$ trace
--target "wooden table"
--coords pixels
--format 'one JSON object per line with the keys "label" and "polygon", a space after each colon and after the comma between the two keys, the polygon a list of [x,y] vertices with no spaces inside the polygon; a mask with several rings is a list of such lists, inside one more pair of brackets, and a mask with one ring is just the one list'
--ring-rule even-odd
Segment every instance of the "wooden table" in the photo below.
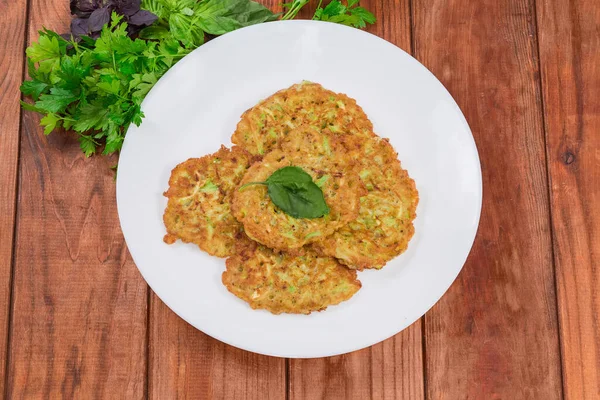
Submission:
{"label": "wooden table", "polygon": [[[42,26],[65,32],[70,19],[67,0],[0,0],[0,354],[0,391],[7,398],[141,398],[362,399],[599,399],[600,393],[600,196],[600,4],[595,0],[364,0],[362,4],[377,15],[378,23],[369,30],[410,52],[444,83],[463,110],[477,142],[483,169],[484,205],[477,239],[462,273],[444,297],[422,319],[393,338],[362,351],[332,358],[304,360],[270,358],[235,349],[202,334],[177,317],[150,291],[132,261],[119,228],[111,167],[116,158],[84,158],[72,134],[43,135],[37,114],[20,111],[18,87],[26,74],[23,52]],[[279,0],[263,2],[277,10]]]}

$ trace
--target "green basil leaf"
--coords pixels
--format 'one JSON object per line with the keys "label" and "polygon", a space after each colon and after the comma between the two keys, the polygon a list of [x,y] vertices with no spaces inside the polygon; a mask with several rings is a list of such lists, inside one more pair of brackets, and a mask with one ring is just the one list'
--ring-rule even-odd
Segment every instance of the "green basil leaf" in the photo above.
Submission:
{"label": "green basil leaf", "polygon": [[312,178],[310,175],[300,168],[295,166],[288,166],[279,169],[272,174],[266,181],[267,184],[274,184],[297,183],[307,183],[312,182]]}
{"label": "green basil leaf", "polygon": [[295,218],[307,218],[311,219],[321,217],[329,213],[329,208],[326,204],[322,190],[313,182],[268,183],[268,193],[274,204],[287,214]]}
{"label": "green basil leaf", "polygon": [[152,25],[142,29],[139,34],[139,37],[143,39],[162,39],[170,37],[170,32],[166,27]]}
{"label": "green basil leaf", "polygon": [[184,7],[181,11],[181,13],[185,15],[190,16],[194,15],[194,11],[190,8],[188,7]]}
{"label": "green basil leaf", "polygon": [[292,166],[288,166],[279,169],[272,174],[265,182],[250,182],[241,186],[238,190],[242,190],[249,186],[258,185],[266,185],[269,196],[274,204],[287,214],[295,218],[306,218],[310,219],[322,217],[328,214],[330,210],[326,203],[323,193],[320,187],[313,181],[311,176],[299,167]]}
{"label": "green basil leaf", "polygon": [[193,42],[193,38],[191,37],[190,33],[192,26],[192,17],[182,14],[178,13],[170,14],[169,21],[169,25],[171,33],[175,39],[180,41],[185,44],[190,44]]}
{"label": "green basil leaf", "polygon": [[198,26],[204,31],[210,34],[215,35],[221,35],[233,31],[242,27],[242,25],[240,22],[233,18],[225,16],[211,16],[207,17],[199,17],[197,21]]}
{"label": "green basil leaf", "polygon": [[233,31],[242,27],[263,22],[276,20],[278,16],[270,10],[257,2],[246,0],[207,0],[199,2],[193,13],[197,18],[197,24],[206,32],[214,35],[218,35]]}

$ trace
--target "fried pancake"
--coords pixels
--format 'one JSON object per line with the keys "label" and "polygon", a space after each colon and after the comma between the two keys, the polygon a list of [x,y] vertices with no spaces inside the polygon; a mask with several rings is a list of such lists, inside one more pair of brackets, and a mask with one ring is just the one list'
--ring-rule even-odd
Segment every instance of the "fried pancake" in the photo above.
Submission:
{"label": "fried pancake", "polygon": [[250,245],[226,260],[226,270],[222,275],[222,282],[232,294],[245,301],[254,309],[265,309],[274,314],[286,313],[309,314],[313,311],[320,311],[349,299],[361,288],[361,283],[357,279],[356,271],[350,270],[340,264],[334,258],[318,256],[312,249],[303,249],[296,255],[285,253],[277,253],[261,245]]}
{"label": "fried pancake", "polygon": [[164,238],[165,243],[172,244],[178,239],[188,243],[194,243],[209,254],[221,257],[233,255],[237,244],[249,241],[243,231],[243,226],[231,215],[231,195],[255,158],[240,147],[234,146],[231,150],[223,146],[216,153],[199,158],[192,158],[178,165],[173,169],[169,182],[169,188],[164,194],[168,199],[168,204],[163,215],[163,219],[167,232]]}
{"label": "fried pancake", "polygon": [[303,125],[310,125],[322,131],[337,134],[351,134],[363,137],[370,137],[374,135],[372,124],[362,109],[355,101],[344,94],[339,94],[323,88],[321,85],[306,81],[277,92],[245,112],[242,116],[232,137],[232,142],[242,147],[251,153],[257,155],[262,155],[277,147],[280,141],[293,129]]}
{"label": "fried pancake", "polygon": [[[288,166],[300,167],[312,177],[314,182],[322,189],[325,200],[330,210],[329,214],[319,218],[310,219],[293,217],[280,210],[270,199],[265,185],[254,185],[242,188],[234,193],[232,207],[233,214],[244,226],[245,232],[249,237],[266,246],[278,250],[293,250],[330,235],[336,230],[356,218],[359,212],[359,198],[366,193],[353,162],[345,158],[334,138],[328,139],[309,127],[302,127],[290,134],[288,138],[288,151],[274,150],[265,156],[262,161],[249,168],[241,183],[256,182],[264,182],[278,169]],[[295,144],[300,144],[296,149]]]}
{"label": "fried pancake", "polygon": [[349,157],[360,161],[360,176],[369,193],[360,199],[360,209],[358,217],[328,237],[312,245],[319,254],[335,257],[350,268],[360,270],[372,268],[380,269],[390,260],[405,251],[414,233],[413,221],[416,216],[416,209],[418,202],[418,193],[414,182],[402,168],[396,152],[387,140],[378,137],[369,139],[349,139],[345,141]]}

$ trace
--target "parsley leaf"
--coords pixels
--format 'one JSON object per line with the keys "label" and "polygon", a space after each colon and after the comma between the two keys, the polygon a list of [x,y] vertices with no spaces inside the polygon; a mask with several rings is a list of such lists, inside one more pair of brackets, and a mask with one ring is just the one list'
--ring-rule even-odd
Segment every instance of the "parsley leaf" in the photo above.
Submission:
{"label": "parsley leaf", "polygon": [[49,85],[43,82],[33,79],[35,80],[27,81],[23,82],[20,88],[21,92],[27,96],[31,96],[35,100],[37,100],[42,92],[45,92]]}
{"label": "parsley leaf", "polygon": [[110,24],[104,25],[97,40],[82,36],[80,41],[72,40],[68,42],[53,32],[47,30],[41,31],[39,39],[27,49],[29,73],[32,79],[24,82],[20,87],[23,94],[32,98],[35,104],[23,103],[23,108],[45,114],[40,123],[47,135],[60,126],[80,133],[80,146],[87,156],[93,155],[98,147],[104,146],[103,154],[109,154],[120,150],[128,127],[132,123],[139,125],[143,117],[140,105],[144,97],[161,76],[176,62],[191,51],[172,38],[152,42],[129,38],[127,24],[122,21],[124,17],[113,13]]}
{"label": "parsley leaf", "polygon": [[80,135],[79,137],[80,147],[86,156],[88,157],[95,153],[96,149],[96,144],[91,136],[84,135]]}
{"label": "parsley leaf", "polygon": [[106,140],[106,145],[103,154],[110,154],[120,149],[124,140],[124,136],[122,136],[116,128],[112,128],[109,133]]}
{"label": "parsley leaf", "polygon": [[69,104],[76,100],[77,96],[72,91],[65,89],[55,87],[50,89],[50,94],[45,94],[41,95],[38,101],[36,101],[35,106],[40,109],[44,110],[50,113],[56,113],[63,112]]}
{"label": "parsley leaf", "polygon": [[359,28],[365,28],[367,24],[373,24],[377,21],[374,15],[362,7],[357,6],[359,2],[358,0],[348,0],[347,5],[345,5],[339,0],[333,0],[326,6],[323,9],[320,2],[312,19],[338,23]]}
{"label": "parsley leaf", "polygon": [[76,120],[73,125],[73,129],[79,132],[84,132],[92,130],[101,130],[108,111],[101,102],[95,101],[94,102],[85,104],[79,108],[79,112],[75,114]]}
{"label": "parsley leaf", "polygon": [[[288,11],[282,16],[251,0],[112,0],[95,1],[85,0],[71,0],[71,10],[74,16],[71,26],[71,34],[64,35],[45,29],[39,32],[39,38],[26,49],[29,80],[21,84],[21,92],[32,99],[33,103],[21,102],[23,109],[43,113],[40,123],[46,135],[58,128],[71,129],[80,134],[80,146],[87,156],[94,154],[99,147],[105,155],[119,151],[130,124],[140,125],[144,116],[141,107],[142,100],[165,72],[191,51],[204,43],[206,34],[219,35],[246,26],[273,20],[294,18],[310,0],[296,0],[284,5]],[[375,22],[374,16],[358,5],[358,0],[348,0],[345,6],[338,0],[334,0],[322,9],[320,0],[314,18],[359,27]],[[281,207],[301,208],[300,202],[318,203],[313,181],[297,183],[298,176],[277,183],[275,174],[270,182],[274,197],[288,204]],[[317,209],[328,210],[324,202]],[[300,214],[308,215],[306,210]]]}
{"label": "parsley leaf", "polygon": [[44,134],[47,135],[51,133],[55,128],[59,126],[61,119],[56,115],[52,113],[50,113],[41,119],[40,124],[42,126],[44,126]]}

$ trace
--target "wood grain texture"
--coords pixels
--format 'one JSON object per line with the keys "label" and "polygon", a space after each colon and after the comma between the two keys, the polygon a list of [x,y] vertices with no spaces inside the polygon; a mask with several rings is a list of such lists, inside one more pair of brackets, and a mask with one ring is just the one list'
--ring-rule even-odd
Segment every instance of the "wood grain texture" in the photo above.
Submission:
{"label": "wood grain texture", "polygon": [[415,54],[446,86],[460,105],[473,132],[482,162],[484,194],[481,220],[475,245],[460,276],[443,298],[426,316],[426,392],[429,399],[561,399],[561,378],[551,240],[541,101],[539,89],[533,3],[527,0],[415,0],[413,4]]}
{"label": "wood grain texture", "polygon": [[[15,265],[7,398],[120,398],[135,399],[144,397],[146,380],[146,323],[147,287],[128,255],[118,222],[115,197],[115,185],[110,167],[117,160],[100,157],[85,159],[74,136],[58,131],[46,138],[38,125],[40,116],[24,111],[22,123]],[[37,39],[37,30],[43,26],[58,31],[66,31],[69,20],[68,2],[61,0],[31,0],[29,41]]]}
{"label": "wood grain texture", "polygon": [[600,399],[600,328],[597,322],[600,314],[600,100],[598,93],[600,86],[600,8],[597,0],[539,0],[537,4],[540,59],[547,139],[547,153],[551,185],[551,204],[561,337],[565,399]]}
{"label": "wood grain texture", "polygon": [[204,334],[182,320],[154,295],[151,302],[150,346],[149,394],[151,399],[237,399],[272,400],[285,398],[285,359],[263,356],[231,347]]}
{"label": "wood grain texture", "polygon": [[5,375],[9,321],[12,257],[13,259],[13,237],[16,205],[18,157],[19,149],[20,107],[19,103],[20,97],[19,87],[21,83],[23,74],[26,15],[27,4],[26,0],[11,1],[7,0],[0,0],[0,58],[0,104],[0,393],[4,393]]}
{"label": "wood grain texture", "polygon": [[344,355],[320,359],[290,360],[290,399],[424,399],[423,382],[421,332],[421,321],[417,322],[394,337],[366,349]]}
{"label": "wood grain texture", "polygon": [[[417,322],[397,335],[370,348],[345,355],[330,358],[303,360],[290,360],[289,382],[290,399],[409,399],[424,399],[421,320]],[[360,4],[377,16],[377,23],[367,30],[397,45],[406,51],[411,53],[411,30],[409,0],[363,0]],[[303,10],[302,18],[312,17],[312,9]]]}
{"label": "wood grain texture", "polygon": [[[202,333],[185,322],[164,305],[153,292],[150,301],[149,324],[150,333],[149,340],[149,397],[153,399],[173,399],[177,398],[202,399],[286,399],[286,385],[285,360],[253,354],[224,344]],[[282,11],[281,1],[275,0],[258,1],[276,12]]]}

